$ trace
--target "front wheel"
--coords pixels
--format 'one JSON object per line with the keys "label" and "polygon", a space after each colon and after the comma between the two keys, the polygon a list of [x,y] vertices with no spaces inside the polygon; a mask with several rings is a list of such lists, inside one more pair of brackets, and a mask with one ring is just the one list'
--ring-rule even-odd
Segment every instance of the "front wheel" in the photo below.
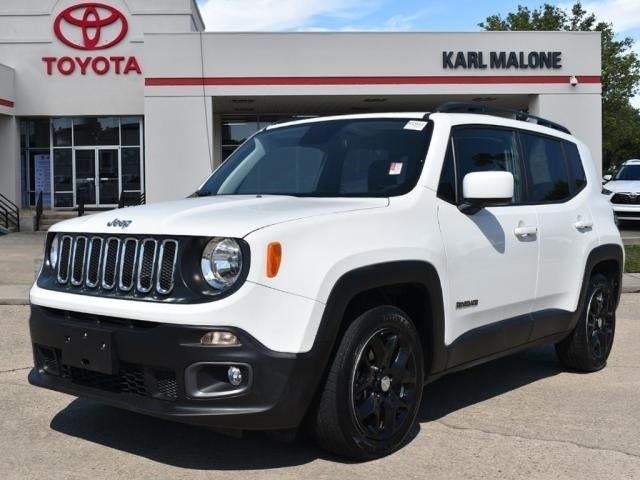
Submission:
{"label": "front wheel", "polygon": [[335,453],[363,460],[385,456],[400,447],[414,425],[422,395],[424,371],[422,349],[419,334],[407,315],[395,307],[384,306],[371,309],[360,316],[347,329],[340,343],[320,397],[319,406],[315,416],[315,435],[321,446]]}
{"label": "front wheel", "polygon": [[599,370],[605,366],[613,344],[616,320],[615,311],[615,292],[611,280],[602,274],[594,274],[590,280],[586,303],[582,309],[579,320],[575,328],[568,337],[556,345],[556,351],[561,362],[565,367],[575,370],[586,372],[591,372]]}

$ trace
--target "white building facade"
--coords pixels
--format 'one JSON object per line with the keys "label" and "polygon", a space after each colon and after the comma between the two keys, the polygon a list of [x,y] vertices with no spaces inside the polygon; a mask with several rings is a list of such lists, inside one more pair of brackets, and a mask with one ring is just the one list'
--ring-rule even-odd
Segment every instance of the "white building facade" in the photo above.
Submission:
{"label": "white building facade", "polygon": [[521,109],[562,124],[589,145],[600,169],[602,144],[600,37],[598,33],[558,32],[396,33],[206,33],[195,0],[103,0],[97,4],[68,0],[6,0],[0,3],[0,193],[22,207],[34,206],[41,191],[44,205],[59,209],[75,208],[81,200],[87,207],[106,208],[116,206],[121,195],[145,195],[148,202],[186,197],[248,136],[268,124],[295,116],[384,111],[429,111],[445,101],[479,103]]}

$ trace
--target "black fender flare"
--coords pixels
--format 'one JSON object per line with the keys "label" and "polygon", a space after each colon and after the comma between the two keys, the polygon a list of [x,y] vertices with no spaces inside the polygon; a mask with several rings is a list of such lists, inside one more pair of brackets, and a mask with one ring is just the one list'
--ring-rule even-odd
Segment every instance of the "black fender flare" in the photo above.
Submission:
{"label": "black fender flare", "polygon": [[446,353],[444,349],[444,310],[442,289],[439,275],[436,269],[432,264],[425,261],[413,260],[405,261],[395,261],[369,265],[352,270],[342,275],[334,285],[328,298],[315,339],[314,346],[323,345],[322,350],[327,357],[322,360],[323,371],[337,346],[339,333],[345,313],[350,301],[358,295],[367,291],[384,287],[405,284],[416,284],[425,288],[428,293],[429,310],[431,318],[419,319],[411,319],[415,322],[429,322],[430,329],[432,351],[426,352],[426,358],[430,358],[431,372],[442,370],[446,360]]}
{"label": "black fender flare", "polygon": [[607,261],[613,261],[617,263],[619,275],[616,279],[617,283],[616,299],[615,307],[618,307],[622,291],[622,280],[624,269],[624,257],[623,248],[618,244],[603,244],[593,249],[589,254],[587,258],[578,304],[576,312],[576,316],[580,313],[581,308],[586,300],[589,282],[592,274],[596,266],[600,263]]}

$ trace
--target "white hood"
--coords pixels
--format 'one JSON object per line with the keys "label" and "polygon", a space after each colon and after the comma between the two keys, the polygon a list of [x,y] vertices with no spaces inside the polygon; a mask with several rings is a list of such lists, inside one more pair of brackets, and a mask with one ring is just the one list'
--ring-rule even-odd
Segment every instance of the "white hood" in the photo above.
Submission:
{"label": "white hood", "polygon": [[640,193],[640,180],[631,180],[633,181],[626,180],[614,181],[616,180],[605,183],[602,187],[614,193],[621,192],[636,193]]}
{"label": "white hood", "polygon": [[[389,203],[387,198],[306,198],[286,196],[277,196],[235,195],[192,198],[181,200],[113,210],[71,219],[58,223],[51,227],[50,231],[85,233],[112,233],[170,235],[243,237],[251,232],[270,225],[321,215],[358,210],[386,207]],[[107,226],[117,219],[118,226]],[[126,228],[121,227],[122,223],[130,222]]]}

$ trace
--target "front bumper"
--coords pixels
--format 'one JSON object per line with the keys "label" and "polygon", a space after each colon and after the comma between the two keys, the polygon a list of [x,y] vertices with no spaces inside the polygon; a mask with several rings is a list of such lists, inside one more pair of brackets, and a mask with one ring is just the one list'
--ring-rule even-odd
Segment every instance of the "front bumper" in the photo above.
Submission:
{"label": "front bumper", "polygon": [[[295,354],[270,351],[239,328],[227,328],[237,335],[242,345],[237,347],[202,346],[199,342],[204,333],[221,327],[191,326],[135,321],[65,311],[32,305],[30,323],[35,366],[29,374],[29,382],[34,385],[94,400],[141,413],[188,423],[233,429],[260,430],[294,428],[302,421],[317,389],[324,366],[321,343],[307,353]],[[89,340],[98,336],[100,346],[88,350],[86,363],[78,364],[68,345],[87,332]],[[243,384],[232,389],[225,375],[229,365],[238,365],[243,373]]]}
{"label": "front bumper", "polygon": [[640,220],[640,205],[630,205],[618,204],[612,203],[612,207],[617,218],[621,220]]}

